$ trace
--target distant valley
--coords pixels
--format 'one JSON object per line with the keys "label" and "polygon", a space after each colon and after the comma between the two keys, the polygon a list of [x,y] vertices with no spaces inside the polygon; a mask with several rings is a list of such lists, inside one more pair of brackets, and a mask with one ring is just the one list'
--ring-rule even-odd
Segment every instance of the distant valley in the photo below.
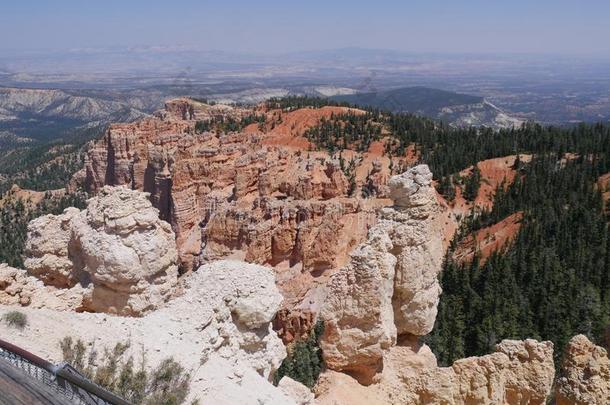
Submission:
{"label": "distant valley", "polygon": [[[70,139],[76,136],[82,139],[84,133],[94,133],[111,122],[131,122],[142,118],[163,107],[165,100],[175,95],[180,89],[152,87],[121,90],[110,89],[78,90],[12,88],[0,88],[0,145],[6,148],[27,146],[35,143]],[[256,104],[270,98],[296,95],[301,96],[329,97],[335,100],[357,105],[374,107],[395,112],[409,112],[445,121],[454,126],[478,126],[503,127],[518,126],[522,122],[497,108],[482,97],[424,87],[412,87],[376,92],[358,93],[355,88],[326,85],[296,85],[289,87],[270,87],[262,86],[242,87],[218,85],[212,88],[195,86],[189,89],[191,95],[222,103]]]}
{"label": "distant valley", "polygon": [[331,99],[356,105],[372,107],[397,113],[408,112],[441,120],[453,126],[484,126],[496,128],[515,127],[520,126],[523,121],[508,114],[486,100],[482,97],[424,87],[411,87],[384,91],[335,96]]}
{"label": "distant valley", "polygon": [[111,93],[102,95],[87,95],[80,93],[60,90],[5,88],[0,88],[0,133],[4,134],[0,141],[11,142],[18,144],[33,140],[47,141],[68,136],[75,130],[79,128],[90,128],[107,124],[111,122],[128,122],[147,116],[148,106],[136,99],[127,99],[113,98]]}

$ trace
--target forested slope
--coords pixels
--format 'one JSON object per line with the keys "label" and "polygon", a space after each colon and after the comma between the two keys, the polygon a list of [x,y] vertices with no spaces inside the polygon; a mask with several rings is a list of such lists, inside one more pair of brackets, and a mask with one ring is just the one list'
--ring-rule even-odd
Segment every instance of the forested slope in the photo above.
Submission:
{"label": "forested slope", "polygon": [[[451,364],[455,359],[491,352],[495,344],[506,338],[523,339],[528,337],[552,340],[556,345],[555,356],[559,359],[566,343],[574,335],[583,333],[600,343],[605,328],[610,322],[610,238],[601,190],[596,185],[598,178],[610,171],[610,128],[605,124],[581,125],[570,128],[545,127],[537,124],[526,124],[522,128],[498,131],[478,128],[455,129],[431,120],[407,114],[392,114],[366,108],[366,114],[335,116],[308,131],[306,135],[316,146],[336,153],[347,147],[364,150],[374,141],[385,139],[386,155],[401,156],[409,145],[415,145],[420,161],[429,165],[439,183],[438,190],[450,198],[455,195],[455,187],[462,187],[463,195],[476,194],[480,180],[476,170],[467,180],[456,176],[460,171],[482,160],[516,154],[534,154],[531,163],[516,161],[517,178],[510,186],[501,185],[496,192],[496,201],[491,212],[474,212],[465,221],[455,243],[481,227],[493,224],[519,211],[524,215],[520,232],[509,246],[494,254],[483,264],[475,257],[474,262],[458,264],[448,252],[441,278],[443,290],[436,326],[427,340],[442,364]],[[307,105],[306,100],[295,100],[294,105]],[[321,104],[313,99],[312,105]]]}

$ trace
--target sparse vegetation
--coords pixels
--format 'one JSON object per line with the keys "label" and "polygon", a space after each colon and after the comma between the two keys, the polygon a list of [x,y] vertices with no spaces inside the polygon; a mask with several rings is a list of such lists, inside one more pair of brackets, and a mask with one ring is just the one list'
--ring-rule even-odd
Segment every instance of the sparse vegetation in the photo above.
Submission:
{"label": "sparse vegetation", "polygon": [[2,318],[8,325],[8,326],[20,329],[24,329],[28,323],[27,316],[23,313],[19,311],[14,310],[9,312],[5,314]]}
{"label": "sparse vegetation", "polygon": [[348,103],[335,101],[331,99],[318,97],[294,96],[288,96],[290,97],[278,98],[273,98],[267,101],[267,107],[273,109],[281,109],[286,111],[309,107],[312,108],[320,108],[326,106],[350,106]]}
{"label": "sparse vegetation", "polygon": [[437,185],[436,189],[446,200],[450,202],[454,201],[456,195],[455,186],[453,180],[453,176],[444,176]]}
{"label": "sparse vegetation", "polygon": [[251,114],[238,120],[234,118],[221,116],[205,120],[200,120],[195,123],[195,132],[199,134],[212,131],[219,133],[237,132],[242,130],[247,126],[254,123],[259,124],[259,128],[264,125],[266,119],[264,114],[259,115],[255,114]]}
{"label": "sparse vegetation", "polygon": [[274,384],[277,385],[283,376],[288,376],[295,380],[300,382],[310,388],[314,386],[323,368],[323,362],[321,350],[319,347],[319,341],[324,329],[324,322],[318,321],[311,332],[307,340],[297,342],[289,349],[289,353],[274,376]]}
{"label": "sparse vegetation", "polygon": [[146,366],[146,358],[143,352],[137,364],[132,355],[126,356],[131,343],[117,343],[112,349],[104,348],[101,358],[93,344],[86,345],[81,339],[74,340],[70,337],[64,337],[59,344],[65,361],[81,372],[85,376],[97,384],[119,395],[131,403],[146,405],[177,405],[184,402],[189,392],[190,374],[177,362],[172,358],[165,359],[153,369],[149,371]]}

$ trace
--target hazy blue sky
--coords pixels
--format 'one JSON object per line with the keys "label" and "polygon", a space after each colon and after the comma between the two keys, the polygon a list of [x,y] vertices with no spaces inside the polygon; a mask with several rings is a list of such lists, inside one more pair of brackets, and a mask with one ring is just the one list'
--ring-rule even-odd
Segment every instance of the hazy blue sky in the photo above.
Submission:
{"label": "hazy blue sky", "polygon": [[496,0],[334,1],[257,1],[83,0],[0,0],[0,49],[59,48],[148,45],[194,45],[206,49],[264,52],[275,52],[323,49],[352,46],[412,51],[469,52],[511,52],[594,53],[610,55],[610,0]]}

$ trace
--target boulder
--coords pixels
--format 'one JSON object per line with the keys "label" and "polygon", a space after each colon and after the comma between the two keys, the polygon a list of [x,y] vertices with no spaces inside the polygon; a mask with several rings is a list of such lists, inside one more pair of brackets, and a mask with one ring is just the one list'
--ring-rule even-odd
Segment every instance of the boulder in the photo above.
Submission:
{"label": "boulder", "polygon": [[88,309],[97,312],[107,312],[137,315],[158,307],[168,299],[177,283],[178,271],[178,262],[174,234],[169,224],[159,219],[158,212],[149,201],[147,194],[121,187],[104,187],[97,196],[89,201],[87,209],[81,212],[71,221],[72,237],[70,244],[70,255],[73,259],[76,272],[85,274],[90,281],[92,289],[87,301]]}
{"label": "boulder", "polygon": [[288,397],[294,400],[297,405],[314,405],[314,395],[309,388],[287,376],[285,376],[278,382],[278,388]]}
{"label": "boulder", "polygon": [[79,308],[83,297],[83,291],[80,286],[76,286],[70,289],[59,289],[45,286],[43,282],[37,278],[29,275],[25,270],[11,267],[5,264],[0,264],[0,305],[19,306],[25,306],[33,308],[51,308],[59,310],[73,310]]}
{"label": "boulder", "polygon": [[390,197],[393,201],[396,208],[409,209],[412,217],[427,216],[434,211],[434,202],[436,198],[435,192],[432,183],[433,175],[428,166],[423,163],[410,169],[402,174],[391,177],[388,184],[390,189]]}
{"label": "boulder", "polygon": [[68,253],[68,247],[72,236],[71,221],[80,211],[75,208],[67,208],[62,215],[45,215],[31,221],[28,226],[28,236],[24,252],[25,260],[24,264],[29,274],[41,279],[45,284],[65,288],[74,286],[78,281],[77,277],[73,269],[73,265]]}

